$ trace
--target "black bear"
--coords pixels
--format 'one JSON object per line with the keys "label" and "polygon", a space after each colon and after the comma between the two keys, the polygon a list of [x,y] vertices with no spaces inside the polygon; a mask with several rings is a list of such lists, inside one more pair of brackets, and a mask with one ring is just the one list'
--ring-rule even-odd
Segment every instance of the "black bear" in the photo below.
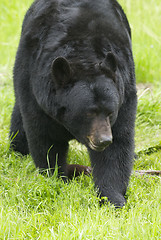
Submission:
{"label": "black bear", "polygon": [[76,139],[87,147],[89,152],[95,185],[99,190],[100,198],[105,197],[118,208],[125,204],[125,195],[133,163],[134,149],[134,128],[137,104],[134,66],[131,43],[131,31],[126,17],[121,7],[116,0],[36,0],[28,10],[23,23],[20,41],[14,68],[15,105],[12,114],[10,136],[12,140],[11,147],[23,154],[31,153],[36,166],[41,170],[49,167],[54,170],[56,161],[59,167],[59,174],[68,177],[76,170],[76,175],[84,170],[87,175],[91,169],[85,166],[73,165],[67,165],[66,160],[68,149],[68,142],[72,139]]}

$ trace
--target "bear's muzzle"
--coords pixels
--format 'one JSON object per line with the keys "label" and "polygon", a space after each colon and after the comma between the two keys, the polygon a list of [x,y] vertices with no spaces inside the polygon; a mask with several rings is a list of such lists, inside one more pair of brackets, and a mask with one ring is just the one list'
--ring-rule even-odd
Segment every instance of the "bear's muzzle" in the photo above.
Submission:
{"label": "bear's muzzle", "polygon": [[90,134],[87,137],[88,143],[87,143],[90,148],[95,151],[103,151],[111,144],[113,139],[112,134],[109,117],[106,118],[106,119],[99,116],[93,120],[92,123]]}

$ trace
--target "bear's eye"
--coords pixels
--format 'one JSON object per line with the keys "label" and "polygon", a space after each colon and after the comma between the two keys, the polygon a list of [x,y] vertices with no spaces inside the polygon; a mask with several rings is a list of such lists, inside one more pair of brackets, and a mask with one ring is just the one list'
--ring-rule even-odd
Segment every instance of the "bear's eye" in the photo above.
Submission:
{"label": "bear's eye", "polygon": [[97,116],[97,112],[95,111],[91,111],[90,113],[89,111],[86,115],[87,118],[95,118]]}
{"label": "bear's eye", "polygon": [[92,118],[96,116],[96,113],[92,112],[94,113],[90,112],[92,113],[88,113],[86,114],[87,118]]}
{"label": "bear's eye", "polygon": [[86,116],[89,118],[93,118],[97,116],[98,114],[99,116],[100,109],[96,106],[92,106],[88,108],[88,112],[86,112]]}

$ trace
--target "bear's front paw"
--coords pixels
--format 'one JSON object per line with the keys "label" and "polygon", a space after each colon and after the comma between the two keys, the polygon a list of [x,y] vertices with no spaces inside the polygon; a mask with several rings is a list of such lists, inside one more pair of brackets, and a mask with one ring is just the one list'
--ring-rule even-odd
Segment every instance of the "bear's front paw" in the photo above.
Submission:
{"label": "bear's front paw", "polygon": [[75,176],[76,177],[82,174],[83,173],[86,175],[90,175],[92,171],[92,168],[88,166],[79,165],[77,164],[68,164],[67,167],[67,176],[70,180],[71,179]]}
{"label": "bear's front paw", "polygon": [[102,205],[108,202],[111,202],[109,203],[114,204],[115,208],[121,208],[125,205],[126,201],[126,200],[122,194],[115,192],[113,194],[109,194],[107,193],[106,195],[101,193],[100,196],[100,205]]}

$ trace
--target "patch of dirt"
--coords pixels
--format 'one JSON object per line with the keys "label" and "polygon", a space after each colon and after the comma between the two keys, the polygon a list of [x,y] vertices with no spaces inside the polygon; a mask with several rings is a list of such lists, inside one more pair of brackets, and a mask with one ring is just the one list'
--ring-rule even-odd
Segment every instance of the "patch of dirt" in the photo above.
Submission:
{"label": "patch of dirt", "polygon": [[148,92],[152,95],[153,89],[153,84],[149,83],[140,83],[136,85],[138,98],[139,99],[145,94]]}

